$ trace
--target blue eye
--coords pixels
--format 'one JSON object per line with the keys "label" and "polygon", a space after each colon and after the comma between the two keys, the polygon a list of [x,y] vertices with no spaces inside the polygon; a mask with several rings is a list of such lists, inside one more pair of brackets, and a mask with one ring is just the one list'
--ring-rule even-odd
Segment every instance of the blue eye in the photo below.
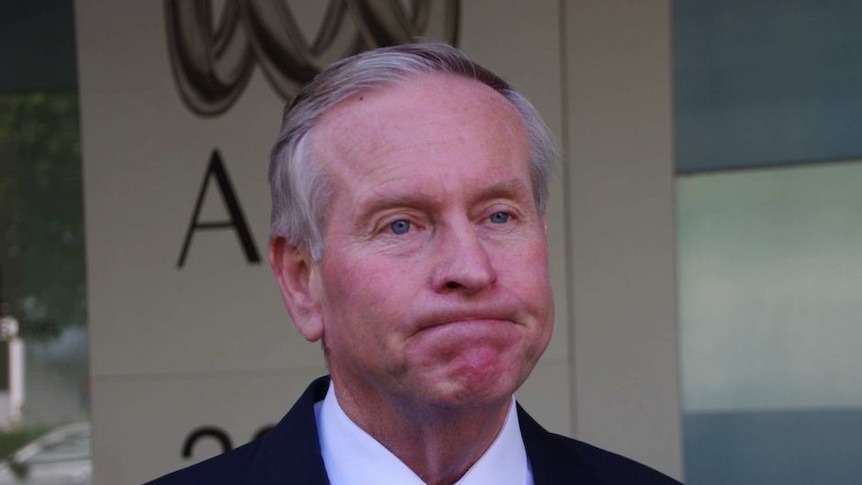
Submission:
{"label": "blue eye", "polygon": [[390,224],[390,229],[394,234],[399,235],[406,234],[410,230],[411,226],[410,222],[404,219],[395,221]]}
{"label": "blue eye", "polygon": [[494,224],[503,224],[509,221],[510,214],[503,212],[499,212],[492,214],[489,218],[490,222]]}

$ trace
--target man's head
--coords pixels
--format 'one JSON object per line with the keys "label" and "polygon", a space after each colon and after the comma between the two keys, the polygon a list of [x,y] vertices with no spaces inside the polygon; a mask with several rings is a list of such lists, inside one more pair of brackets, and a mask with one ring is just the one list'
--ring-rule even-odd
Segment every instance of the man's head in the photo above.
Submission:
{"label": "man's head", "polygon": [[494,75],[471,62],[454,49],[438,45],[414,45],[375,51],[344,61],[327,70],[301,93],[286,117],[272,163],[274,213],[270,257],[289,311],[301,333],[311,341],[324,338],[330,367],[342,405],[431,405],[439,407],[501,404],[524,381],[546,346],[552,330],[553,304],[548,274],[545,214],[548,169],[554,153],[546,129],[529,103]]}
{"label": "man's head", "polygon": [[554,143],[549,130],[531,103],[500,77],[468,58],[458,50],[445,44],[430,43],[401,45],[367,52],[334,63],[303,88],[285,112],[282,127],[271,155],[269,174],[272,196],[271,235],[285,237],[293,246],[306,248],[317,261],[322,256],[325,244],[321,235],[321,227],[325,222],[331,190],[324,169],[315,162],[307,141],[321,117],[335,105],[361,92],[402,84],[417,76],[425,74],[449,74],[475,80],[498,92],[516,108],[528,131],[532,186],[538,211],[544,215],[547,203],[549,178],[556,155]]}

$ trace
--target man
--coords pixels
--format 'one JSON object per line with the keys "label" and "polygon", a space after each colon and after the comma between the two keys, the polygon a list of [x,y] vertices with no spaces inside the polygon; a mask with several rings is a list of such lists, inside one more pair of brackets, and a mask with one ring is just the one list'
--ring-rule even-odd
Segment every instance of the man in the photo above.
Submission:
{"label": "man", "polygon": [[333,64],[302,90],[286,113],[270,166],[273,207],[270,259],[288,310],[299,331],[310,341],[322,340],[332,379],[317,380],[272,433],[234,451],[158,480],[155,484],[453,484],[671,484],[677,482],[632,461],[545,431],[514,403],[513,393],[524,382],[549,342],[553,324],[553,302],[548,273],[546,208],[550,167],[555,156],[548,130],[530,103],[500,79],[453,48],[439,44],[417,44],[375,50]]}

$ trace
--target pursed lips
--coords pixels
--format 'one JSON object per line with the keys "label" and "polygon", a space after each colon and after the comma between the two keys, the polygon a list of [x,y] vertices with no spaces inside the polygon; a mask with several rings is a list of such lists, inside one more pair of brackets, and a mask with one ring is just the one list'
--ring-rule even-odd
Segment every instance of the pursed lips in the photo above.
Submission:
{"label": "pursed lips", "polygon": [[496,308],[480,311],[461,311],[457,310],[445,311],[438,311],[423,317],[415,327],[414,333],[419,333],[428,330],[450,325],[467,324],[518,324],[517,311],[507,308]]}

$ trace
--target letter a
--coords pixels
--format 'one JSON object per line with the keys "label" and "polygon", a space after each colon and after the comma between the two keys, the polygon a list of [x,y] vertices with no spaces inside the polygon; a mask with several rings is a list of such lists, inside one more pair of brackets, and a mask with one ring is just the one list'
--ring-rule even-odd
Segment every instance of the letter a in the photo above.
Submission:
{"label": "letter a", "polygon": [[[244,252],[246,258],[249,263],[260,264],[260,258],[234,190],[229,178],[219,151],[214,149],[199,192],[190,224],[187,231],[177,266],[183,268],[193,235],[196,230],[224,229],[234,229]],[[209,182],[214,177],[216,181],[221,195],[230,216],[230,220],[224,221],[201,222],[198,219]]]}

